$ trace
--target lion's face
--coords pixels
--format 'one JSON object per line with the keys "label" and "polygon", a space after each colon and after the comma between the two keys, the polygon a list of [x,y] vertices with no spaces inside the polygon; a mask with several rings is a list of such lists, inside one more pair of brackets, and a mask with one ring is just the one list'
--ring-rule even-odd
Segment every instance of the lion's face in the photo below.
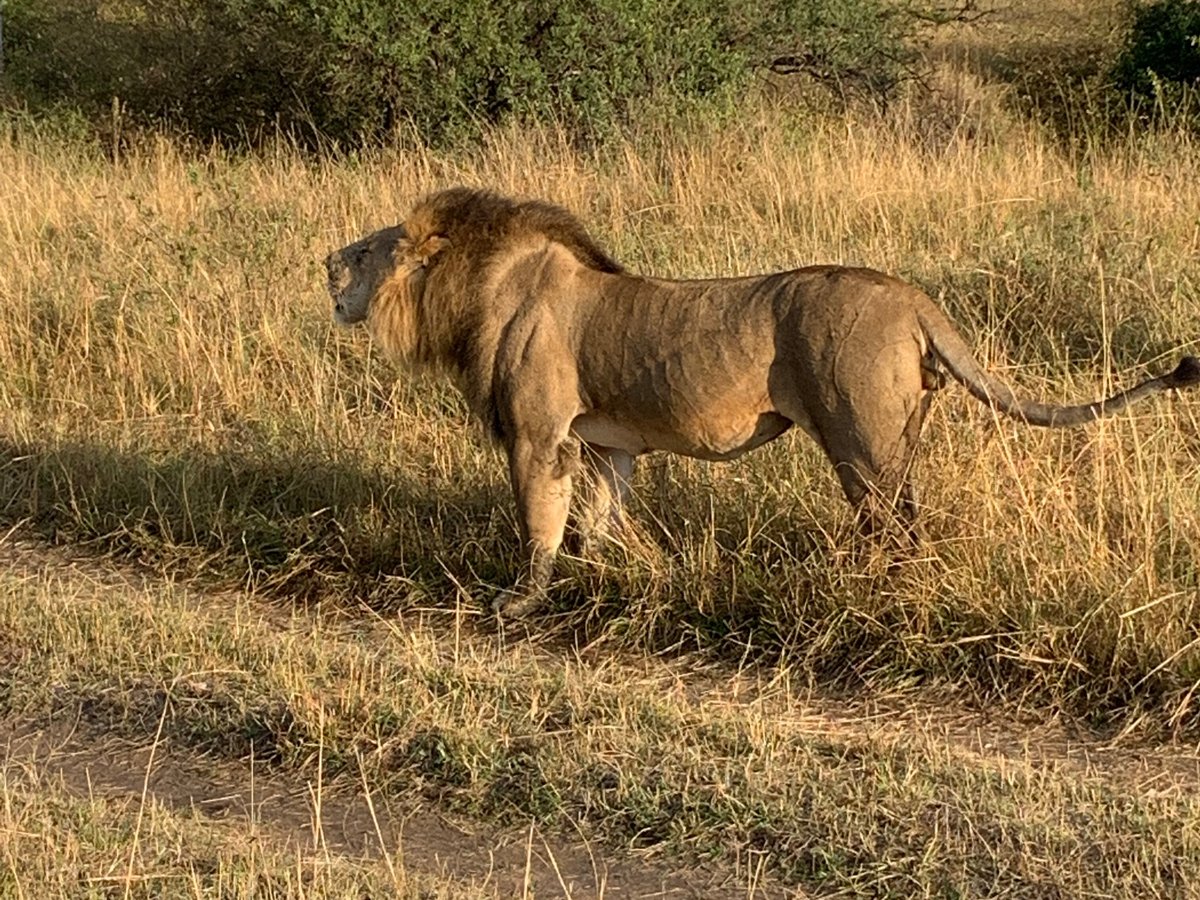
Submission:
{"label": "lion's face", "polygon": [[366,320],[372,303],[385,281],[394,274],[398,262],[396,250],[405,238],[405,229],[401,226],[394,226],[373,233],[329,255],[325,261],[328,277],[328,287],[334,306],[334,319],[338,324],[349,326]]}

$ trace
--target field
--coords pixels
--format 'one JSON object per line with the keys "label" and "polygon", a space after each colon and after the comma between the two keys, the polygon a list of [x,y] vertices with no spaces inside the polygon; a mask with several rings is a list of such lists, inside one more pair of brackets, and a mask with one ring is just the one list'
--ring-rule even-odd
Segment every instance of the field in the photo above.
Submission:
{"label": "field", "polygon": [[251,157],[161,138],[102,148],[26,124],[0,130],[0,726],[0,896],[645,896],[1179,896],[1200,893],[1200,633],[1200,395],[1163,399],[1083,430],[1055,433],[1001,421],[953,385],[937,398],[917,465],[928,543],[904,559],[863,544],[819,449],[797,434],[732,465],[649,458],[635,482],[639,542],[609,559],[564,561],[552,608],[529,635],[498,634],[486,603],[517,571],[517,539],[503,466],[448,385],[378,359],[363,334],[332,326],[321,260],[330,249],[399,218],[417,195],[459,183],[563,203],[630,269],[671,276],[730,275],[829,261],[873,266],[911,279],[940,300],[988,365],[1028,395],[1076,402],[1161,372],[1200,348],[1200,145],[1183,130],[1066,142],[1004,109],[990,87],[961,72],[945,74],[939,99],[838,119],[797,120],[763,102],[730,121],[644,129],[602,149],[583,152],[552,128],[497,130],[477,149],[438,153],[403,135],[387,150],[311,157],[282,142]]}

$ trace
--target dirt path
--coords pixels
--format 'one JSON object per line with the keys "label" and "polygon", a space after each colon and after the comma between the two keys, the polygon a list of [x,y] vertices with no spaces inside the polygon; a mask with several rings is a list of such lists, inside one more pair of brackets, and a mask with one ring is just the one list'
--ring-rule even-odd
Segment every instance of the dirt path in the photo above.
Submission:
{"label": "dirt path", "polygon": [[[449,876],[499,897],[638,898],[740,900],[804,896],[794,888],[784,888],[755,873],[710,867],[674,868],[648,855],[618,852],[580,839],[567,840],[531,827],[503,830],[445,815],[435,809],[368,793],[361,783],[351,788],[343,781],[321,788],[301,778],[243,761],[218,760],[181,746],[133,742],[99,731],[79,715],[46,722],[0,718],[0,772],[37,771],[82,798],[97,793],[114,798],[151,799],[171,809],[195,811],[208,818],[239,821],[260,837],[308,854],[400,859],[408,872]],[[121,591],[145,592],[157,577],[151,572],[10,534],[0,536],[0,565],[18,578],[66,577]],[[230,593],[187,587],[196,603],[210,607],[229,599]],[[288,615],[264,603],[263,616],[287,627]],[[0,646],[0,670],[13,649]]]}
{"label": "dirt path", "polygon": [[[660,860],[522,828],[505,830],[447,817],[432,807],[371,795],[344,779],[320,791],[298,776],[241,762],[211,759],[184,747],[127,742],[79,721],[36,721],[0,720],[0,760],[7,771],[32,766],[81,796],[93,792],[140,799],[144,794],[171,808],[195,810],[210,818],[239,820],[258,834],[306,853],[375,857],[399,853],[409,871],[446,874],[494,890],[497,896],[588,897],[735,898],[801,896],[749,872],[715,868],[680,870]],[[785,709],[806,734],[902,739],[915,729],[939,737],[951,752],[979,756],[982,765],[1002,759],[1121,780],[1140,793],[1193,792],[1200,788],[1200,748],[1189,744],[1145,745],[1125,736],[1098,736],[1070,722],[1007,711],[982,712],[906,695],[884,698],[833,698],[814,695]],[[148,590],[156,575],[11,535],[0,538],[0,565],[19,578],[69,577],[133,592]],[[760,698],[762,676],[700,668],[694,660],[632,659],[621,663],[678,690],[683,701],[720,710]],[[223,594],[192,586],[196,601],[208,607],[221,603]],[[288,617],[278,609],[263,609],[264,618]],[[469,640],[496,640],[481,631]],[[0,647],[0,670],[6,665],[5,648]],[[547,664],[559,658],[547,649]]]}
{"label": "dirt path", "polygon": [[432,809],[395,804],[384,797],[339,787],[319,794],[311,784],[273,772],[255,771],[250,765],[216,761],[175,747],[135,745],[64,721],[43,726],[11,721],[0,722],[0,771],[33,768],[82,798],[96,794],[139,801],[143,795],[171,809],[196,812],[216,820],[237,820],[260,837],[310,855],[333,854],[356,858],[388,856],[401,861],[408,872],[444,875],[493,891],[498,897],[643,898],[766,898],[798,895],[764,883],[752,892],[735,872],[711,869],[675,870],[653,860],[621,854],[580,841],[571,842],[530,829],[502,831],[445,817]]}

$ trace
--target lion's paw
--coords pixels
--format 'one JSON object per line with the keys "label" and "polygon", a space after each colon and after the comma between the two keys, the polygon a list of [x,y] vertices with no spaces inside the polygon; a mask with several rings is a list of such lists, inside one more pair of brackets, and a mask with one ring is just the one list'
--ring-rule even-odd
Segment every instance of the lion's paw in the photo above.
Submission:
{"label": "lion's paw", "polygon": [[546,592],[542,590],[534,590],[515,588],[502,591],[492,602],[492,610],[499,619],[511,622],[526,618],[532,615],[542,608],[546,599]]}

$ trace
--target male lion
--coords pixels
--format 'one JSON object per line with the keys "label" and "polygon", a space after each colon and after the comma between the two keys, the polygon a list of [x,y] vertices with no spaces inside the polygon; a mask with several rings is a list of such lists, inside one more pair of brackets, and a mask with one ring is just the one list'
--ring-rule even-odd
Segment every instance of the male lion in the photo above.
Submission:
{"label": "male lion", "polygon": [[548,203],[515,201],[482,191],[457,188],[434,194],[418,203],[402,225],[380,230],[330,255],[326,261],[336,321],[348,325],[365,320],[374,339],[390,354],[415,364],[446,369],[507,455],[527,564],[514,589],[501,595],[493,607],[504,618],[523,616],[538,606],[563,537],[580,457],[587,472],[584,520],[602,529],[617,519],[637,455],[659,449],[707,460],[731,460],[799,425],[819,443],[834,466],[847,499],[873,521],[878,499],[910,523],[917,511],[907,473],[933,390],[941,385],[941,365],[977,399],[1006,415],[1033,425],[1056,427],[1086,423],[1164,390],[1200,383],[1200,359],[1186,356],[1174,371],[1104,400],[1073,407],[1023,401],[982,369],[949,319],[919,289],[871,269],[824,265],[753,277],[676,281],[629,274],[591,239],[573,215]]}

